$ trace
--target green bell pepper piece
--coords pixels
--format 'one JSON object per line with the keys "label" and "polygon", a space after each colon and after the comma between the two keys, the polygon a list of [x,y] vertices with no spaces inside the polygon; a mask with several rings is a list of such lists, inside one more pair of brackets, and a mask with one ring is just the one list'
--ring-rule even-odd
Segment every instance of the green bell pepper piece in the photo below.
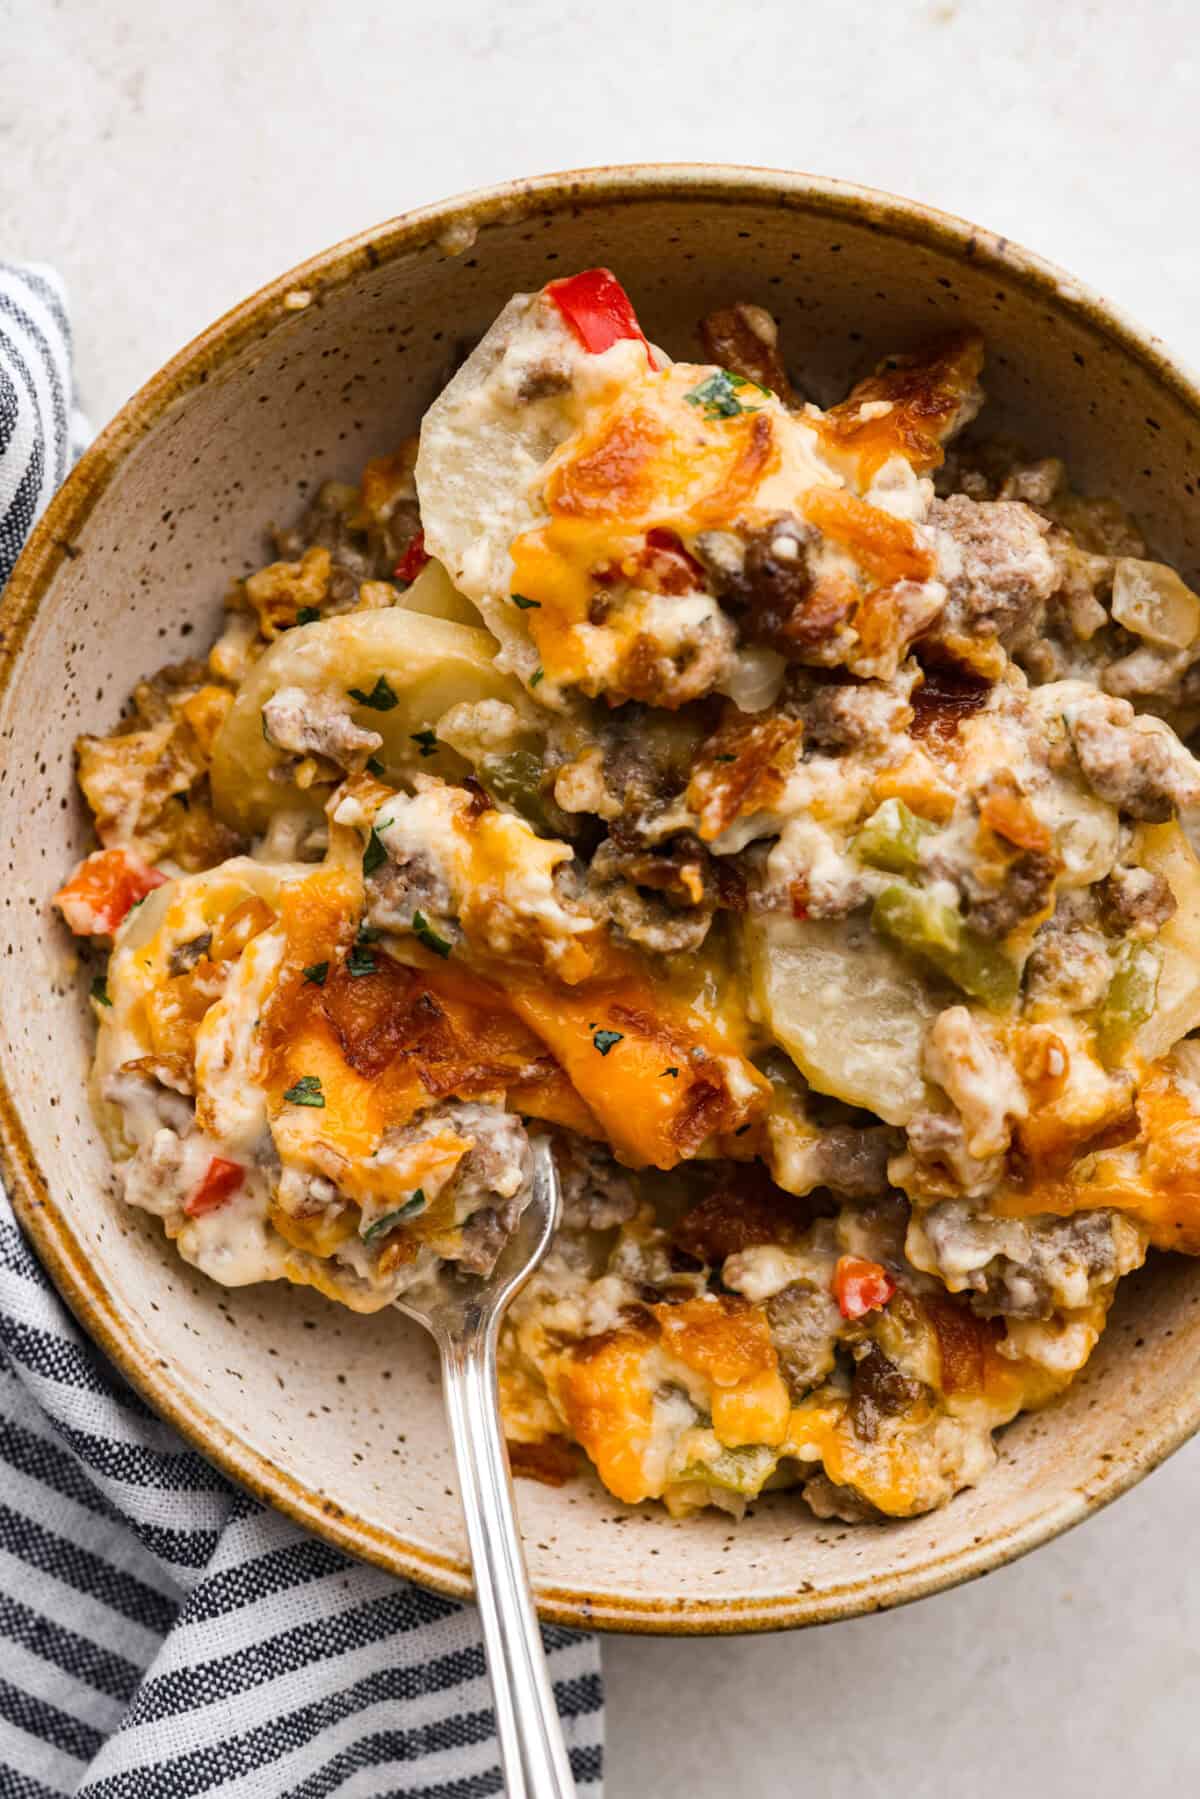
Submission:
{"label": "green bell pepper piece", "polygon": [[1118,955],[1112,979],[1098,1011],[1096,1024],[1098,1045],[1104,1058],[1108,1061],[1116,1056],[1154,1011],[1164,952],[1158,944],[1131,942],[1124,945]]}
{"label": "green bell pepper piece", "polygon": [[887,887],[875,900],[872,916],[873,928],[912,954],[931,964],[968,994],[993,1009],[1004,1009],[1016,996],[1020,979],[1017,967],[999,948],[967,926],[955,908],[911,885],[899,882]]}
{"label": "green bell pepper piece", "polygon": [[917,873],[920,860],[919,853],[921,840],[934,828],[929,822],[918,817],[897,797],[884,801],[866,821],[851,843],[854,854],[862,861],[884,871],[901,874]]}

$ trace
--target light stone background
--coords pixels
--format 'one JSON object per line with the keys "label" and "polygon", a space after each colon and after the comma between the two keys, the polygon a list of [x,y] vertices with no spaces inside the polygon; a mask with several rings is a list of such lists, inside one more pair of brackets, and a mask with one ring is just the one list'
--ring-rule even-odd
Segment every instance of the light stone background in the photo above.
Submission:
{"label": "light stone background", "polygon": [[[823,0],[605,0],[443,0],[424,8],[403,0],[192,0],[192,5],[0,0],[0,253],[55,261],[73,289],[85,402],[98,425],[171,353],[236,300],[317,248],[406,208],[507,177],[585,164],[648,159],[723,160],[811,169],[898,191],[965,215],[1050,256],[1109,295],[1200,364],[1200,115],[1194,5],[1187,0],[1006,0]],[[850,1797],[1018,1794],[1024,1799],[1144,1799],[1196,1789],[1200,1768],[1200,1445],[1194,1445],[1110,1511],[1010,1569],[904,1611],[788,1637],[702,1641],[608,1640],[609,1799],[683,1799],[697,1794]]]}

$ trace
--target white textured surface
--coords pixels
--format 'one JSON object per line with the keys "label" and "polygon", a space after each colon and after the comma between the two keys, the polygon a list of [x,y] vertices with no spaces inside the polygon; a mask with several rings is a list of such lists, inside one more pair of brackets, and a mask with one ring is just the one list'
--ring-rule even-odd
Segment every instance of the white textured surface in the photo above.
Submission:
{"label": "white textured surface", "polygon": [[[905,192],[1006,232],[1101,288],[1200,364],[1200,238],[1194,199],[1200,137],[1194,6],[1187,0],[926,3],[860,0],[852,7],[802,0],[634,0],[370,5],[363,0],[197,0],[187,8],[79,0],[4,0],[0,10],[0,253],[54,260],[76,299],[84,398],[97,424],[190,335],[265,279],[327,243],[403,209],[474,185],[551,168],[636,159],[727,160],[807,168]],[[1187,1790],[1200,1772],[1192,1712],[1200,1662],[1200,1559],[1193,1550],[1200,1499],[1200,1446],[1193,1446],[1103,1517],[987,1581],[895,1614],[789,1637],[708,1642],[609,1642],[609,1799],[679,1799],[696,1794],[931,1795],[993,1791],[1092,1799]]]}

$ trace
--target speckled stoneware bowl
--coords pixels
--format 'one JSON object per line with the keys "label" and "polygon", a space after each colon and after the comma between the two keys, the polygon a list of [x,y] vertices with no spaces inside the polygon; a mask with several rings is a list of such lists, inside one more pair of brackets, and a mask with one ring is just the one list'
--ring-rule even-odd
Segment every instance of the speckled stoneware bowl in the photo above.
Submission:
{"label": "speckled stoneware bowl", "polygon": [[[694,322],[709,308],[744,296],[779,314],[797,376],[819,398],[832,399],[876,356],[938,328],[970,320],[988,334],[989,421],[1069,460],[1082,486],[1123,496],[1160,552],[1194,576],[1200,564],[1200,393],[1162,349],[1060,273],[989,233],[887,196],[801,175],[720,167],[607,169],[519,183],[402,218],[320,256],[247,301],[198,339],[128,404],[74,473],[36,533],[8,590],[0,620],[0,837],[7,846],[5,976],[0,988],[0,1133],[5,1174],[22,1219],[68,1302],[142,1394],[230,1475],[344,1549],[454,1595],[470,1584],[435,1364],[426,1340],[399,1315],[354,1316],[300,1289],[219,1289],[178,1262],[155,1222],[119,1206],[83,1093],[93,1034],[69,946],[46,901],[90,838],[71,772],[75,732],[111,726],[135,679],[206,644],[216,628],[227,577],[262,563],[264,523],[289,520],[323,477],[350,475],[417,425],[459,342],[481,332],[511,293],[596,262],[619,270],[650,336],[678,354],[694,353]],[[1163,1258],[1124,1288],[1101,1349],[1062,1402],[1003,1433],[998,1466],[977,1490],[916,1521],[856,1529],[813,1521],[796,1497],[773,1496],[736,1528],[718,1512],[677,1524],[653,1506],[625,1510],[586,1477],[560,1490],[518,1483],[531,1571],[544,1617],[568,1623],[667,1632],[729,1631],[806,1624],[893,1605],[990,1569],[1081,1519],[1148,1471],[1200,1424],[1200,1267]]]}

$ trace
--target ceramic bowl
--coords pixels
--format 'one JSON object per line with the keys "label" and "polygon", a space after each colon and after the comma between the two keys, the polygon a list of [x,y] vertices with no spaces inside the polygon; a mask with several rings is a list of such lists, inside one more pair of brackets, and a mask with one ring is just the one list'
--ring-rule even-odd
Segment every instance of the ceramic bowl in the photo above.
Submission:
{"label": "ceramic bowl", "polygon": [[[606,169],[525,181],[412,214],[322,254],[246,301],[202,335],[129,402],[77,468],[28,545],[0,615],[0,839],[7,848],[5,978],[0,985],[0,1131],[5,1176],[23,1222],[69,1305],[149,1402],[231,1477],[345,1550],[455,1596],[469,1592],[464,1542],[434,1360],[422,1334],[398,1315],[354,1316],[309,1293],[280,1286],[224,1291],[178,1262],[156,1223],[119,1205],[84,1095],[92,1034],[83,982],[47,898],[91,840],[71,772],[75,732],[112,726],[134,681],[211,640],[228,578],[262,563],[266,523],[290,520],[323,478],[348,477],[415,427],[460,345],[483,330],[510,294],[585,265],[611,264],[631,291],[650,336],[678,354],[695,354],[694,322],[711,307],[744,296],[776,312],[801,385],[829,401],[880,354],[965,320],[987,333],[990,423],[1067,460],[1083,488],[1122,496],[1160,553],[1194,577],[1200,564],[1200,393],[1162,348],[1060,272],[987,232],[898,199],[809,176],[729,168]],[[913,1521],[852,1528],[814,1521],[794,1495],[767,1498],[737,1527],[719,1512],[678,1524],[654,1507],[621,1508],[589,1476],[560,1489],[517,1483],[530,1567],[543,1616],[566,1624],[683,1633],[798,1626],[889,1606],[984,1572],[1068,1527],[1139,1479],[1200,1424],[1200,1270],[1184,1259],[1163,1259],[1126,1284],[1098,1353],[1063,1401],[1003,1432],[995,1471],[945,1509]]]}

